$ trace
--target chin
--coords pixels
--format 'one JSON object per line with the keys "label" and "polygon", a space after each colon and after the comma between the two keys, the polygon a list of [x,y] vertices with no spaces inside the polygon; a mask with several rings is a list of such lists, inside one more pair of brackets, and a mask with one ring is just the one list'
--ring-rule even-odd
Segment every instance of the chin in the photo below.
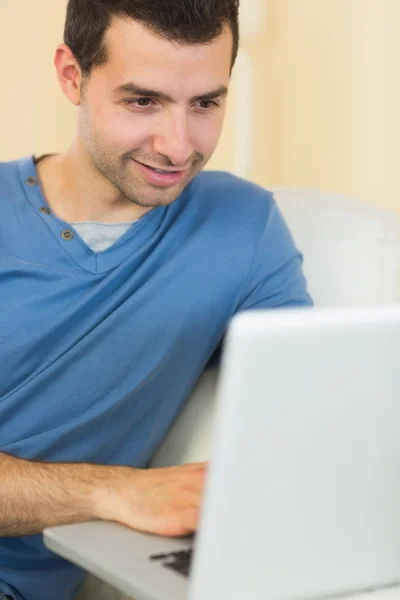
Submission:
{"label": "chin", "polygon": [[171,204],[181,195],[182,191],[179,192],[172,195],[162,194],[158,195],[158,197],[145,197],[144,195],[139,197],[140,198],[129,195],[127,196],[131,202],[143,208],[155,208],[164,206],[168,206]]}

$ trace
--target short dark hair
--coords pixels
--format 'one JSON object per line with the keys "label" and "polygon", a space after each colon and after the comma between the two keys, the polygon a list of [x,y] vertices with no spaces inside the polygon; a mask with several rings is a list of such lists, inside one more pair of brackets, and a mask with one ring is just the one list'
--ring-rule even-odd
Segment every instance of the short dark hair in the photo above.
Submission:
{"label": "short dark hair", "polygon": [[232,63],[233,68],[237,56],[239,45],[239,0],[69,0],[64,35],[64,41],[72,50],[84,76],[88,76],[93,68],[106,63],[108,59],[105,35],[114,17],[130,18],[139,21],[150,30],[172,41],[188,45],[209,43],[222,34],[225,24],[231,28],[234,41]]}

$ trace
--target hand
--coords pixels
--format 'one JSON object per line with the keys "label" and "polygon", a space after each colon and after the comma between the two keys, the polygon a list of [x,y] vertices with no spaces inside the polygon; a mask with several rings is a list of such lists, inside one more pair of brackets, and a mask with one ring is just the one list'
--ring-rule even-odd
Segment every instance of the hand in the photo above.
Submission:
{"label": "hand", "polygon": [[207,468],[207,463],[197,463],[195,464],[165,468],[143,470],[120,467],[115,467],[115,477],[110,480],[106,493],[99,494],[97,498],[97,516],[101,519],[115,521],[134,529],[163,536],[177,537],[191,534],[197,530],[199,521],[201,501]]}

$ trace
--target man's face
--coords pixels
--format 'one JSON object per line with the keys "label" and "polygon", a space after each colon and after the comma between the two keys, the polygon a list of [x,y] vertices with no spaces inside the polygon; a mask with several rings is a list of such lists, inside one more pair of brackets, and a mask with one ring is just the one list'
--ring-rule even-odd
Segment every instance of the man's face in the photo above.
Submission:
{"label": "man's face", "polygon": [[[142,207],[166,206],[174,202],[197,173],[204,168],[214,151],[220,136],[225,115],[226,93],[229,83],[232,57],[233,37],[228,27],[221,36],[210,43],[194,46],[182,46],[157,36],[133,20],[115,19],[105,37],[110,60],[104,65],[93,69],[82,90],[80,132],[95,168],[131,201]],[[168,174],[158,174],[152,168],[167,170]]]}

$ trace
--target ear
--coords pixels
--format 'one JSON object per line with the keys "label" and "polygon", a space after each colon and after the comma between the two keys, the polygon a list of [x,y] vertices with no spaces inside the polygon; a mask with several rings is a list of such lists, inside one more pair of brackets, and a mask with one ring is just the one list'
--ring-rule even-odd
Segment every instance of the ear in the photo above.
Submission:
{"label": "ear", "polygon": [[82,73],[71,49],[65,44],[61,44],[57,47],[54,60],[54,64],[56,69],[59,82],[62,89],[65,95],[73,105],[78,106],[81,101]]}

